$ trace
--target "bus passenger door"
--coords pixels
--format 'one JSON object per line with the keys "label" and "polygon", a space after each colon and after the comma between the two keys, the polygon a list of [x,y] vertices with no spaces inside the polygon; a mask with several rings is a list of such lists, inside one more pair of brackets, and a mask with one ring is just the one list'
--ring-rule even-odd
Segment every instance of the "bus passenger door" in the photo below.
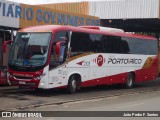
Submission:
{"label": "bus passenger door", "polygon": [[67,73],[67,67],[64,67],[67,65],[64,64],[62,65],[61,65],[58,67],[50,70],[49,73],[49,79],[48,84],[49,88],[61,87],[62,86],[66,85]]}

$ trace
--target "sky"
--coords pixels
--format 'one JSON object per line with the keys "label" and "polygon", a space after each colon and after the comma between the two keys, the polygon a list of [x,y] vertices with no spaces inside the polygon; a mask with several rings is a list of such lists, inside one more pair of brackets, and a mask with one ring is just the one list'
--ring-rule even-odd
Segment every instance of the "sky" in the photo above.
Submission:
{"label": "sky", "polygon": [[60,3],[73,2],[77,2],[90,1],[121,1],[119,0],[7,0],[10,1],[21,3],[34,5],[39,4],[47,4],[56,3]]}

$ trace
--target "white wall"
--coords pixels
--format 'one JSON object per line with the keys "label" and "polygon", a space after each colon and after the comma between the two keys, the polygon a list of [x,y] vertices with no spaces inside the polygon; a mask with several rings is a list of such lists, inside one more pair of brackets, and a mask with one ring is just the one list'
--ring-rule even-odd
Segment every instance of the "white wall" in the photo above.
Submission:
{"label": "white wall", "polygon": [[120,0],[117,0],[113,1],[109,1],[89,2],[89,14],[92,15],[99,17],[101,18],[99,19],[119,19],[130,18],[128,19],[135,18],[159,18],[159,6],[160,6],[159,2],[160,0],[124,0],[118,1]]}
{"label": "white wall", "polygon": [[18,18],[13,17],[9,16],[10,17],[4,16],[3,15],[3,3],[6,3],[5,16],[7,13],[8,9],[8,5],[11,4],[12,4],[13,8],[12,6],[14,15],[15,17],[15,5],[20,5],[17,3],[9,2],[5,0],[0,0],[0,26],[6,26],[10,27],[19,28],[19,23],[20,19]]}

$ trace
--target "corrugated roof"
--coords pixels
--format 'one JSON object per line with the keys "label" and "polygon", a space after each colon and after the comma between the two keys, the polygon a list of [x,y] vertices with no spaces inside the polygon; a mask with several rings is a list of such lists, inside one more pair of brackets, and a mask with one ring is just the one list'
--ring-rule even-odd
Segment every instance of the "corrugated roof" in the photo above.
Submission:
{"label": "corrugated roof", "polygon": [[159,18],[159,0],[125,0],[121,1],[103,1],[99,2],[95,1],[96,2],[89,2],[89,15],[91,15],[100,17],[100,19],[117,19],[140,18]]}

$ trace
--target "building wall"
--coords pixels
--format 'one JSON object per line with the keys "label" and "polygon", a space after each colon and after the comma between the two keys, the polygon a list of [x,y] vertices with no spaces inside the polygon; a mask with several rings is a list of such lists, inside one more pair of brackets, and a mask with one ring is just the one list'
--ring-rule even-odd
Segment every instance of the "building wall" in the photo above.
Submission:
{"label": "building wall", "polygon": [[85,13],[88,13],[88,2],[80,3],[65,4],[49,5],[34,6],[32,5],[18,4],[13,2],[9,2],[5,0],[0,0],[0,26],[4,26],[17,28],[21,28],[29,26],[38,25],[54,24],[65,25],[79,26],[86,25],[99,25],[100,23],[99,18],[94,16],[91,16]]}
{"label": "building wall", "polygon": [[[81,14],[80,13],[78,14],[74,12],[70,12],[62,11],[56,9],[39,6],[34,6],[21,4],[21,7],[27,11],[30,11],[25,13],[28,14],[24,17],[20,19],[20,28],[27,27],[25,26],[42,25],[48,24],[65,25],[79,26],[86,25],[99,25],[100,23],[99,18],[97,17]],[[31,17],[31,19],[28,19],[27,16],[30,18]],[[31,16],[31,14],[33,14],[32,17]],[[24,10],[23,12],[25,12]]]}
{"label": "building wall", "polygon": [[[50,24],[64,24],[73,25],[77,26],[73,22],[78,21],[78,25],[87,25],[85,19],[89,18],[93,20],[102,19],[118,19],[147,18],[160,18],[160,0],[124,0],[104,1],[92,1],[88,2],[68,3],[63,3],[44,5],[34,6],[15,3],[4,0],[0,0],[1,5],[0,6],[0,26],[7,26],[11,27],[18,28],[35,25]],[[52,12],[52,13],[51,17],[54,18],[55,16],[54,15],[56,14],[56,19],[48,22],[44,22],[45,17],[44,13],[46,12]],[[41,21],[36,21],[37,10],[42,10],[42,13],[43,17]],[[26,17],[30,15],[33,14],[33,19],[29,19]],[[84,20],[83,24],[81,24],[82,19],[78,19],[77,16],[82,17]],[[69,21],[64,23],[64,22],[63,18],[65,17],[63,16],[67,16],[66,21],[68,20]],[[21,12],[21,15],[17,14]],[[61,12],[61,15],[57,14]],[[89,24],[92,25],[97,25],[95,24]],[[31,14],[31,9],[33,10]],[[74,17],[70,18],[70,16]],[[57,17],[58,15],[60,18]],[[10,12],[7,11],[12,11]]]}
{"label": "building wall", "polygon": [[74,3],[62,3],[52,4],[38,5],[41,7],[49,8],[50,9],[54,9],[62,11],[76,13],[80,14],[84,14],[88,15],[89,7],[89,3],[87,2],[78,2]]}
{"label": "building wall", "polygon": [[89,13],[87,14],[99,17],[101,19],[121,19],[144,18],[160,18],[159,12],[160,0],[116,0],[118,1],[114,0],[116,1],[100,1],[102,2],[97,1],[93,2],[89,2]]}
{"label": "building wall", "polygon": [[[12,9],[15,8],[15,7],[21,5],[18,3],[13,3],[12,1],[12,3],[8,1],[4,0],[0,0],[0,26],[5,26],[17,28],[19,27],[19,20],[20,22],[19,18],[16,18],[15,14],[15,10]],[[13,11],[11,12],[9,12],[8,9],[11,10]]]}

